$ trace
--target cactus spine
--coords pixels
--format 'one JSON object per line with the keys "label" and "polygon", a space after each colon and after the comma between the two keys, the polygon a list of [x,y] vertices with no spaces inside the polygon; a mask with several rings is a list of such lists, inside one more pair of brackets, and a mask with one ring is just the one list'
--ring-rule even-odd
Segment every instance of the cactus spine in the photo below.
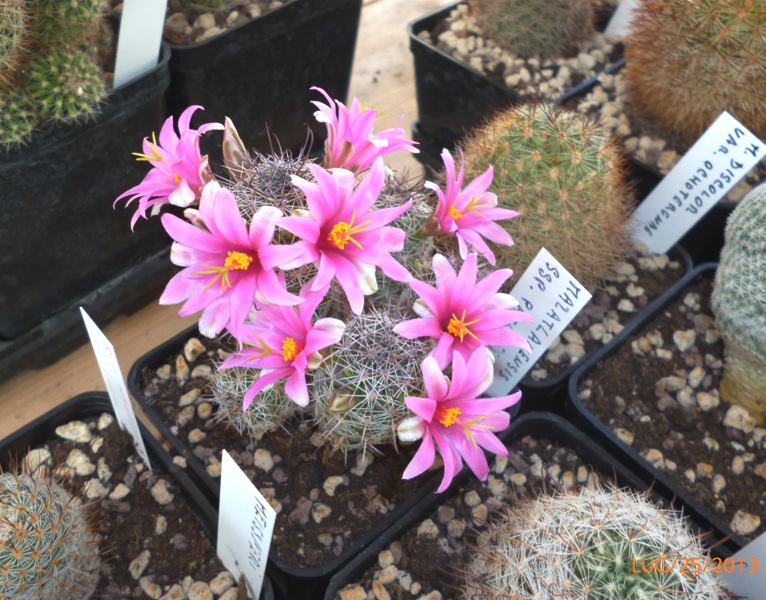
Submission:
{"label": "cactus spine", "polygon": [[25,49],[25,34],[29,16],[22,0],[0,0],[0,82],[19,66]]}
{"label": "cactus spine", "polygon": [[576,50],[578,41],[591,37],[594,32],[591,0],[546,0],[542,2],[526,0],[470,0],[471,13],[482,31],[502,48],[522,58],[563,56]]}
{"label": "cactus spine", "polygon": [[716,324],[722,335],[726,350],[725,366],[720,392],[724,401],[741,405],[747,408],[762,424],[766,423],[766,185],[761,185],[746,195],[728,219],[725,231],[725,243],[722,251],[712,298],[712,306],[716,319]]}
{"label": "cactus spine", "polygon": [[232,0],[173,0],[172,4],[176,10],[184,12],[218,12],[226,10],[232,5]]}
{"label": "cactus spine", "polygon": [[664,131],[677,136],[684,142],[691,143],[708,128],[723,110],[727,110],[758,136],[766,135],[766,114],[762,109],[763,99],[766,95],[766,38],[763,34],[763,25],[766,20],[766,1],[756,0],[642,0],[632,21],[632,30],[626,44],[627,66],[627,79],[632,102],[638,110],[646,112]]}
{"label": "cactus spine", "polygon": [[82,503],[49,477],[23,473],[19,475],[7,472],[0,475],[0,600],[85,600],[91,596],[97,584],[100,560],[97,537],[89,520],[89,511]]}
{"label": "cactus spine", "polygon": [[9,147],[17,146],[26,142],[31,135],[36,119],[33,106],[25,95],[11,89],[0,89],[0,152]]}
{"label": "cactus spine", "polygon": [[620,599],[635,600],[650,598],[657,600],[691,598],[702,600],[718,600],[730,597],[710,570],[683,569],[683,560],[673,567],[674,559],[705,556],[699,538],[691,534],[688,523],[671,511],[657,507],[645,496],[629,490],[596,487],[573,492],[544,495],[508,513],[507,519],[493,525],[478,540],[479,550],[469,567],[463,598],[467,600],[486,600],[504,598],[566,598],[572,600]]}
{"label": "cactus spine", "polygon": [[35,5],[35,30],[34,37],[43,46],[72,48],[86,46],[92,43],[98,35],[101,20],[105,13],[109,0],[36,0]]}
{"label": "cactus spine", "polygon": [[542,247],[546,248],[585,286],[592,289],[610,277],[629,244],[626,227],[632,202],[624,177],[623,159],[614,141],[605,134],[601,125],[579,114],[564,111],[549,105],[524,105],[500,112],[484,126],[474,131],[465,142],[466,181],[476,177],[493,165],[495,174],[491,190],[498,195],[498,205],[518,211],[520,215],[512,221],[502,222],[514,239],[515,246],[494,249],[499,266],[512,267],[517,274],[522,274]]}

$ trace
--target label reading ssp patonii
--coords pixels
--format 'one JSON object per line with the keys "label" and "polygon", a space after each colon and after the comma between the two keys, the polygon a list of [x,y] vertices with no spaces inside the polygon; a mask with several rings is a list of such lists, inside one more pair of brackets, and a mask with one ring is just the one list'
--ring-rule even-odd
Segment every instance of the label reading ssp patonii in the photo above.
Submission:
{"label": "label reading ssp patonii", "polygon": [[723,112],[713,124],[637,208],[631,219],[630,226],[634,232],[634,239],[643,243],[652,252],[659,254],[665,253],[707,212],[737,184],[766,154],[766,145],[727,112]]}
{"label": "label reading ssp patonii", "polygon": [[244,578],[249,598],[258,599],[262,587],[276,516],[276,512],[270,505],[231,457],[225,449],[222,456],[217,553],[224,566],[238,579]]}
{"label": "label reading ssp patonii", "polygon": [[629,34],[634,11],[637,6],[637,0],[622,0],[619,5],[615,10],[603,34],[609,36],[624,37]]}
{"label": "label reading ssp patonii", "polygon": [[153,69],[158,63],[166,14],[167,0],[123,0],[116,56],[113,88],[116,89]]}
{"label": "label reading ssp patonii", "polygon": [[94,352],[120,427],[131,435],[136,450],[148,468],[151,469],[149,458],[141,436],[136,417],[124,379],[113,346],[82,307],[81,312]]}
{"label": "label reading ssp patonii", "polygon": [[535,318],[533,323],[519,322],[508,325],[515,331],[525,337],[532,349],[532,355],[519,348],[491,348],[495,358],[493,383],[485,394],[495,397],[509,394],[528,371],[544,353],[554,339],[561,334],[571,321],[593,296],[543,247],[509,294],[519,302],[519,309]]}
{"label": "label reading ssp patonii", "polygon": [[720,560],[717,564],[713,564],[710,569],[720,576],[731,592],[750,600],[762,600],[766,586],[766,532],[748,544],[731,557]]}

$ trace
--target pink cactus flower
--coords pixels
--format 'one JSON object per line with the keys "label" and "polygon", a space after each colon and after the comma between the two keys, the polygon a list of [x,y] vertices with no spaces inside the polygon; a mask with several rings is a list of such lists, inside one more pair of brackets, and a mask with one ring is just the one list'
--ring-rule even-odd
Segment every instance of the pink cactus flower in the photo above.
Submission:
{"label": "pink cactus flower", "polygon": [[171,214],[162,215],[162,224],[174,241],[170,257],[173,263],[185,268],[171,279],[160,299],[160,304],[173,304],[186,301],[178,315],[187,316],[204,309],[199,324],[201,333],[209,337],[217,336],[228,324],[235,332],[245,320],[256,298],[265,303],[281,305],[293,305],[303,302],[302,298],[289,293],[272,268],[263,266],[264,261],[271,260],[276,247],[271,245],[277,221],[282,215],[278,208],[267,206],[261,207],[252,217],[249,230],[231,193],[213,180],[204,187],[195,223],[204,224],[205,230]]}
{"label": "pink cactus flower", "polygon": [[416,415],[401,422],[398,428],[398,437],[404,441],[422,439],[422,443],[403,474],[403,479],[410,479],[424,472],[433,464],[435,457],[434,440],[444,463],[444,476],[437,492],[444,491],[461,469],[463,459],[479,479],[486,480],[488,473],[488,464],[482,448],[501,456],[508,456],[508,449],[492,434],[507,429],[511,416],[503,410],[519,401],[522,392],[496,398],[477,398],[492,384],[493,374],[492,362],[485,349],[478,349],[465,361],[459,352],[453,352],[451,381],[444,375],[433,357],[427,357],[421,365],[428,398],[407,397],[404,402]]}
{"label": "pink cactus flower", "polygon": [[394,331],[406,338],[431,337],[439,340],[432,354],[441,369],[448,365],[455,350],[466,360],[480,346],[513,346],[522,348],[531,353],[531,348],[524,337],[507,326],[512,323],[522,321],[533,322],[532,317],[521,311],[513,310],[519,303],[508,294],[496,292],[513,273],[508,269],[496,270],[477,283],[477,254],[470,253],[457,274],[444,256],[436,254],[433,259],[437,288],[413,279],[409,284],[420,297],[413,305],[413,309],[421,318],[401,322],[395,326]]}
{"label": "pink cactus flower", "polygon": [[323,318],[311,323],[315,309],[324,297],[327,289],[310,293],[307,285],[300,291],[304,302],[297,307],[260,305],[251,314],[252,323],[242,325],[239,340],[243,345],[243,349],[227,358],[222,365],[221,369],[239,366],[262,369],[260,375],[244,396],[243,409],[247,410],[256,395],[268,386],[286,377],[285,392],[297,405],[308,406],[309,400],[306,379],[306,369],[316,369],[322,361],[322,356],[318,351],[339,342],[345,329],[343,322],[333,318]]}
{"label": "pink cactus flower", "polygon": [[435,191],[438,197],[438,202],[434,215],[429,221],[426,226],[430,233],[453,235],[457,237],[461,258],[466,259],[469,244],[492,265],[496,264],[495,256],[483,238],[498,244],[512,246],[513,240],[506,230],[494,221],[518,217],[518,212],[497,207],[497,195],[487,191],[493,180],[493,166],[462,189],[464,174],[463,154],[461,149],[461,168],[456,178],[454,161],[448,150],[443,149],[442,158],[445,165],[446,194],[433,182],[426,182],[426,186]]}
{"label": "pink cactus flower", "polygon": [[327,132],[324,164],[324,168],[344,168],[357,173],[365,170],[371,166],[375,159],[397,150],[407,150],[414,153],[420,152],[415,146],[416,142],[405,138],[405,131],[399,127],[388,129],[373,135],[372,131],[378,112],[372,109],[361,109],[358,99],[354,98],[350,109],[339,101],[333,101],[326,91],[318,87],[310,88],[319,92],[327,99],[328,105],[317,101],[312,102],[319,110],[314,114],[318,122],[326,124]]}
{"label": "pink cactus flower", "polygon": [[[327,287],[334,276],[344,291],[355,314],[362,313],[365,296],[377,290],[375,267],[380,267],[386,276],[399,281],[409,282],[411,275],[389,253],[403,249],[405,234],[401,229],[385,226],[411,208],[411,200],[397,207],[370,210],[378,197],[384,182],[384,168],[382,160],[378,157],[364,179],[354,189],[355,177],[352,172],[342,169],[325,170],[317,165],[308,165],[317,183],[294,176],[291,181],[306,194],[309,216],[291,216],[280,219],[278,225],[301,239],[292,246],[279,248],[273,266],[279,265],[286,270],[316,261],[318,269],[312,291]],[[302,251],[296,260],[291,255],[296,247]]]}
{"label": "pink cactus flower", "polygon": [[117,198],[115,203],[128,196],[127,205],[138,198],[139,206],[131,221],[132,228],[140,217],[146,218],[147,209],[152,208],[151,215],[156,215],[164,204],[186,207],[198,199],[205,184],[214,178],[206,157],[201,156],[199,141],[202,134],[212,130],[222,130],[224,126],[218,123],[206,123],[196,130],[190,128],[190,121],[194,112],[203,107],[195,105],[187,108],[180,116],[178,122],[178,134],[174,131],[173,117],[167,118],[161,130],[158,144],[154,133],[150,142],[146,137],[143,142],[143,153],[134,153],[138,161],[148,161],[152,167],[140,184],[131,188]]}

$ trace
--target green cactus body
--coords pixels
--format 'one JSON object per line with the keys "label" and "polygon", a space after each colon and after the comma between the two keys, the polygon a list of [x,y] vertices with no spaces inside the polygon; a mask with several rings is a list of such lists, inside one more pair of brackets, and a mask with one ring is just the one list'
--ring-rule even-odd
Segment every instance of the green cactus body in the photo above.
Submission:
{"label": "green cactus body", "polygon": [[721,255],[711,302],[717,326],[721,333],[726,347],[726,358],[720,393],[724,401],[744,406],[760,420],[761,424],[766,423],[766,185],[760,185],[745,196],[728,219],[725,231],[725,242]]}
{"label": "green cactus body", "polygon": [[631,101],[639,112],[645,112],[667,133],[676,135],[687,144],[695,141],[713,122],[726,109],[758,136],[766,136],[766,113],[763,109],[763,100],[766,96],[766,36],[763,31],[766,20],[766,0],[642,0],[632,21],[631,33],[626,43],[627,67],[626,74]]}
{"label": "green cactus body", "polygon": [[233,4],[232,0],[172,0],[172,4],[175,10],[189,13],[208,12],[220,12],[229,9]]}
{"label": "green cactus body", "polygon": [[7,77],[9,73],[17,68],[25,49],[26,37],[28,33],[27,28],[29,15],[25,9],[25,3],[21,0],[0,0],[0,81]]}
{"label": "green cactus body", "polygon": [[91,44],[99,33],[101,20],[108,6],[108,0],[35,0],[35,16],[34,35],[37,41],[44,46],[64,48],[77,48]]}
{"label": "green cactus body", "polygon": [[566,598],[570,600],[663,600],[693,598],[701,600],[719,600],[730,597],[710,569],[683,568],[689,558],[705,556],[699,538],[691,533],[687,522],[670,510],[658,508],[643,495],[631,491],[597,487],[562,493],[543,495],[509,512],[507,518],[493,525],[478,541],[479,549],[468,570],[466,587],[463,596],[466,600],[486,600],[504,598]]}
{"label": "green cactus body", "polygon": [[600,124],[586,117],[547,105],[522,105],[499,113],[484,126],[475,130],[465,143],[466,182],[474,178],[493,165],[494,179],[490,190],[498,195],[498,205],[520,212],[515,219],[501,222],[514,239],[514,247],[501,246],[494,249],[499,267],[511,267],[518,276],[524,272],[541,248],[545,247],[586,287],[593,289],[610,277],[629,246],[628,218],[632,202],[624,177],[624,161],[614,141],[605,134]]}
{"label": "green cactus body", "polygon": [[309,391],[315,403],[315,421],[318,429],[334,447],[345,450],[365,449],[378,444],[395,443],[397,424],[411,414],[404,401],[407,396],[424,396],[421,364],[433,346],[428,339],[408,340],[393,332],[394,325],[406,318],[404,311],[390,310],[372,310],[351,318],[339,344],[331,347],[329,354],[317,370],[313,371]]}
{"label": "green cactus body", "polygon": [[97,537],[90,523],[87,508],[60,485],[49,478],[24,473],[17,475],[7,472],[0,475],[0,600],[85,600],[91,596],[97,584],[100,560]]}
{"label": "green cactus body", "polygon": [[592,36],[594,32],[593,23],[593,13],[590,0],[470,0],[471,14],[476,20],[482,31],[502,48],[522,58],[563,56],[576,51],[577,43]]}
{"label": "green cactus body", "polygon": [[1,154],[28,141],[36,122],[36,117],[32,105],[24,94],[10,89],[0,89],[0,154]]}
{"label": "green cactus body", "polygon": [[66,53],[52,51],[39,57],[32,64],[27,74],[27,87],[30,97],[43,120],[58,122],[72,122],[81,121],[93,116],[105,93],[105,87],[100,69],[89,58],[87,54],[82,52]]}

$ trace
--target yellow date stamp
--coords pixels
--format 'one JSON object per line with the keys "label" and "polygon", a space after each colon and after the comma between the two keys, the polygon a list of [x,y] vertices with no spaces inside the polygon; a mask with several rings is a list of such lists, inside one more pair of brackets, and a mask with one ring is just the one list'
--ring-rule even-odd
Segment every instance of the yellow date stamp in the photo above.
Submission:
{"label": "yellow date stamp", "polygon": [[757,558],[751,557],[746,559],[743,557],[736,559],[732,557],[723,558],[713,557],[699,557],[662,556],[651,558],[632,558],[632,573],[649,573],[653,572],[664,573],[677,572],[685,574],[695,574],[709,572],[716,574],[748,573],[754,574],[759,572],[759,562]]}

